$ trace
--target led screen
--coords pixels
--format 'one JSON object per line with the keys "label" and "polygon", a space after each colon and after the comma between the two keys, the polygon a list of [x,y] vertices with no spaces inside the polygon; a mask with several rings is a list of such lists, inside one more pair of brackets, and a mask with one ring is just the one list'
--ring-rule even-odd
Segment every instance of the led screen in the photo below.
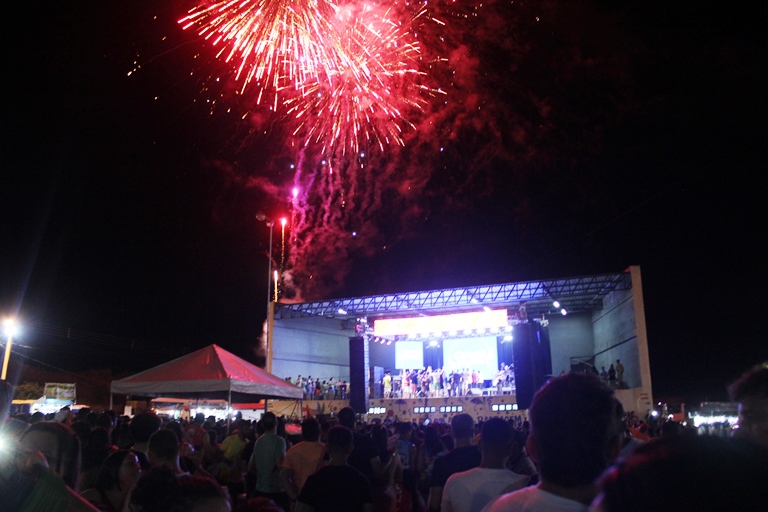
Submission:
{"label": "led screen", "polygon": [[395,365],[397,370],[410,369],[421,369],[423,366],[423,343],[419,341],[399,341],[395,343]]}
{"label": "led screen", "polygon": [[497,346],[497,339],[494,335],[486,337],[477,337],[462,339],[447,339],[443,341],[443,366],[446,371],[468,368],[472,370],[479,370],[481,380],[491,379],[495,373],[498,365]]}

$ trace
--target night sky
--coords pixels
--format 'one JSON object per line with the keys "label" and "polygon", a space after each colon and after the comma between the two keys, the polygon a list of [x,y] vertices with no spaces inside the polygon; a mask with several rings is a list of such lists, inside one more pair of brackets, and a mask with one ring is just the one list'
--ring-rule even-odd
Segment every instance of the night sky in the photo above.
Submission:
{"label": "night sky", "polygon": [[[291,214],[291,188],[302,189],[294,210],[295,230],[286,232],[286,299],[309,300],[618,272],[633,264],[642,268],[654,395],[684,397],[691,401],[725,399],[725,385],[749,366],[768,358],[763,325],[765,221],[766,71],[765,8],[657,2],[572,1],[439,3],[430,11],[446,25],[419,21],[421,82],[446,94],[423,95],[424,107],[405,116],[415,127],[404,129],[404,146],[366,147],[365,157],[334,156],[332,179],[322,151],[296,143],[286,111],[273,112],[239,90],[227,66],[215,59],[211,47],[175,22],[195,3],[187,0],[20,2],[3,10],[4,78],[0,244],[0,312],[18,314],[27,327],[15,342],[11,376],[25,366],[74,371],[109,368],[116,372],[141,370],[212,342],[252,360],[265,316],[268,228],[254,216],[260,210],[275,218]],[[280,261],[280,229],[277,225],[273,257]]]}

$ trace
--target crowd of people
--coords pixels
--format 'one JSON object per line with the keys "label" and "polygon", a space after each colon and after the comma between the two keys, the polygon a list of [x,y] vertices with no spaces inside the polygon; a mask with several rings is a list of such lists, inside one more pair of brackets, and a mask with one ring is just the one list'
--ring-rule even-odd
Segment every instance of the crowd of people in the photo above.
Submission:
{"label": "crowd of people", "polygon": [[[207,511],[322,512],[326,511],[405,512],[604,511],[663,510],[756,510],[764,506],[766,490],[763,482],[768,466],[768,368],[762,366],[747,373],[729,388],[740,409],[738,436],[730,438],[697,435],[695,431],[666,425],[651,429],[634,415],[625,413],[610,387],[597,376],[574,373],[552,379],[535,394],[527,420],[492,418],[477,424],[469,414],[453,415],[450,424],[421,424],[385,420],[366,423],[348,407],[321,422],[310,417],[301,422],[301,436],[288,435],[282,419],[267,411],[257,423],[241,419],[229,425],[198,414],[191,423],[164,420],[148,410],[131,418],[82,410],[75,414],[64,409],[54,416],[8,417],[7,408],[2,411],[4,447],[0,459],[0,510],[37,511]],[[10,402],[12,387],[2,382],[2,406]]]}
{"label": "crowd of people", "polygon": [[344,400],[349,397],[350,389],[349,383],[339,378],[332,377],[322,380],[318,378],[313,379],[311,375],[303,378],[302,375],[298,375],[294,382],[293,377],[286,377],[284,380],[288,383],[296,386],[302,389],[304,394],[304,400]]}
{"label": "crowd of people", "polygon": [[[425,367],[418,369],[405,369],[393,375],[389,370],[385,372],[382,379],[383,394],[384,398],[429,398],[457,396],[466,396],[475,392],[480,393],[485,384],[485,378],[491,381],[492,390],[500,395],[506,389],[512,390],[514,385],[514,370],[512,365],[501,363],[499,370],[492,375],[485,377],[480,370],[468,368],[447,370],[442,368]],[[300,387],[303,391],[305,400],[344,400],[349,397],[350,384],[343,379],[332,377],[322,379],[299,375],[295,379],[289,376],[283,379],[288,383]]]}
{"label": "crowd of people", "polygon": [[501,362],[500,369],[495,374],[487,377],[482,374],[480,370],[468,368],[447,370],[443,368],[424,367],[420,369],[402,369],[399,374],[393,376],[390,372],[386,372],[383,379],[384,398],[435,398],[457,396],[465,396],[475,393],[480,393],[485,386],[485,379],[490,380],[493,388],[498,394],[502,394],[502,389],[509,388],[514,385],[514,372],[511,366]]}

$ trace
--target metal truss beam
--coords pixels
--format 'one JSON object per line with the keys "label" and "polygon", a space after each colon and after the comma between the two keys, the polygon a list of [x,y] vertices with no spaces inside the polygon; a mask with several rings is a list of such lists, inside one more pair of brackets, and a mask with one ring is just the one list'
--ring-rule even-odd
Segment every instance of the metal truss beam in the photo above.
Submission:
{"label": "metal truss beam", "polygon": [[517,309],[524,301],[529,315],[551,314],[555,311],[552,304],[557,299],[570,313],[601,308],[602,298],[612,291],[631,288],[631,280],[628,273],[603,274],[560,279],[457,288],[329,300],[325,301],[291,304],[276,303],[275,314],[277,319],[317,316],[332,318],[345,318],[367,316],[390,316],[470,310],[480,307],[504,307]]}

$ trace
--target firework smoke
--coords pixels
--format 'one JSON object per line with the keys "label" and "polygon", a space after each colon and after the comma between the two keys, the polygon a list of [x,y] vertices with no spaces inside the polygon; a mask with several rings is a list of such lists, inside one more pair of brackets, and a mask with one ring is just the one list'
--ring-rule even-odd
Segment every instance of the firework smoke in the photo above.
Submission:
{"label": "firework smoke", "polygon": [[[386,3],[358,2],[335,7],[326,24],[324,66],[315,66],[319,73],[305,75],[306,81],[289,89],[281,84],[281,115],[259,106],[261,93],[243,96],[252,133],[269,134],[278,123],[283,131],[283,152],[272,146],[272,160],[248,168],[238,165],[239,182],[265,191],[276,205],[272,217],[291,214],[282,287],[283,300],[313,300],[326,297],[341,286],[356,256],[370,257],[384,252],[411,234],[411,227],[426,221],[434,210],[463,209],[502,183],[509,187],[511,204],[517,190],[536,182],[538,173],[558,157],[541,142],[552,136],[557,108],[563,109],[571,84],[585,64],[574,59],[571,45],[551,49],[552,27],[545,22],[551,15],[566,19],[571,14],[548,2],[531,6],[492,0],[488,2]],[[247,162],[246,150],[240,150],[231,158]],[[557,81],[540,69],[558,69]],[[286,201],[293,187],[300,191],[295,199]],[[597,67],[600,61],[593,59],[587,66]],[[295,164],[287,173],[286,160]]]}

